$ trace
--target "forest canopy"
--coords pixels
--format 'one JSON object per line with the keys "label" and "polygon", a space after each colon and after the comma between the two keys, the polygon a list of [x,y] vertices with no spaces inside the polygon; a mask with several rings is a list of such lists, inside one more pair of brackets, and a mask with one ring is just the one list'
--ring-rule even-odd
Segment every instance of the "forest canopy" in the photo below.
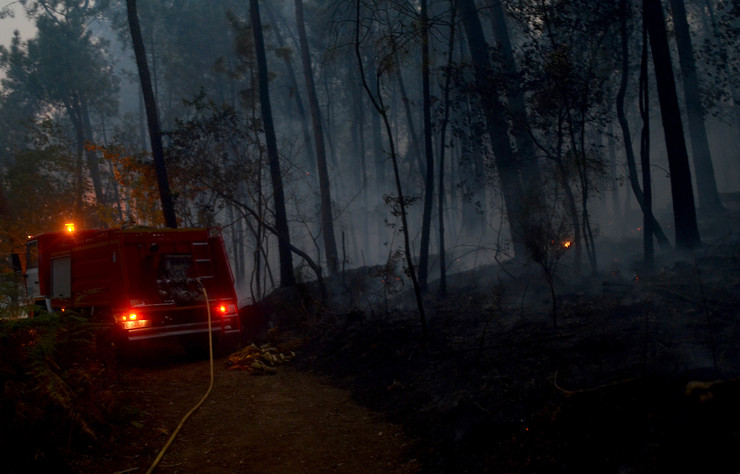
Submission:
{"label": "forest canopy", "polygon": [[[518,259],[534,261],[547,272],[565,257],[584,273],[598,270],[600,242],[640,234],[649,263],[655,241],[661,249],[695,247],[702,244],[696,221],[724,213],[723,194],[737,192],[740,110],[739,3],[725,0],[505,0],[359,0],[271,2],[132,0],[20,0],[21,12],[36,27],[31,38],[17,33],[0,51],[0,240],[3,255],[22,251],[26,236],[59,228],[71,220],[81,227],[162,226],[166,224],[154,135],[161,140],[166,181],[178,227],[221,226],[224,232],[242,297],[256,301],[273,288],[363,265],[401,265],[419,294],[434,277],[443,291],[447,272],[467,269],[479,263]],[[145,102],[132,39],[131,6],[135,6],[154,105]],[[151,107],[156,107],[159,131],[151,131]],[[0,10],[0,25],[10,12],[10,3]]]}

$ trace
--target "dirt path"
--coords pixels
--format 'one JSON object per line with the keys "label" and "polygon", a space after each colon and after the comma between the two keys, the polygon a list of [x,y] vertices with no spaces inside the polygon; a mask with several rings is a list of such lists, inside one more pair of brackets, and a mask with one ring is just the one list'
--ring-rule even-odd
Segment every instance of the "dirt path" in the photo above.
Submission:
{"label": "dirt path", "polygon": [[[158,473],[229,473],[233,472],[272,473],[322,472],[411,473],[420,471],[417,461],[409,457],[410,445],[401,428],[383,421],[379,415],[354,403],[348,392],[332,387],[325,378],[299,371],[288,364],[280,366],[276,375],[255,376],[243,371],[226,370],[224,358],[215,361],[215,384],[210,396],[186,423],[157,468]],[[118,472],[145,472],[182,418],[205,395],[209,382],[209,362],[176,362],[166,367],[128,369],[128,392],[140,411],[136,423],[123,434],[121,449],[105,468]]]}

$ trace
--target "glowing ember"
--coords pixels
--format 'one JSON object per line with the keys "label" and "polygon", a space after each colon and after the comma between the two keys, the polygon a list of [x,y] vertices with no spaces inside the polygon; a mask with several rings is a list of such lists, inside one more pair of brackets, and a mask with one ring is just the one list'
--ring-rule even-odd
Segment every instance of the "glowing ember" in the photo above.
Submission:
{"label": "glowing ember", "polygon": [[572,242],[568,240],[563,242],[563,247],[565,248],[569,248],[572,244]]}

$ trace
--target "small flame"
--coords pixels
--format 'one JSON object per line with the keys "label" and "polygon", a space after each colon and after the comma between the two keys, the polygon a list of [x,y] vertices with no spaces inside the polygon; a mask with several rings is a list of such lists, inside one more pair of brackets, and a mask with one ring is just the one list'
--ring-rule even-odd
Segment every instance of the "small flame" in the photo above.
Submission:
{"label": "small flame", "polygon": [[573,243],[569,240],[567,240],[563,242],[563,247],[565,248],[569,248],[572,244]]}
{"label": "small flame", "polygon": [[66,231],[69,232],[74,232],[75,228],[75,224],[73,223],[66,223],[65,226]]}

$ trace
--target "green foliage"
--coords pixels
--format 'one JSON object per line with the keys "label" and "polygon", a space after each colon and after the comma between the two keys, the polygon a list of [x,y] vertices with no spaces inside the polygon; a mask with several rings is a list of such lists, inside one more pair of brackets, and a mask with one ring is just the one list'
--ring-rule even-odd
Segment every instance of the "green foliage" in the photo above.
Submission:
{"label": "green foliage", "polygon": [[44,120],[34,124],[26,130],[29,146],[15,152],[13,161],[0,170],[0,183],[4,188],[7,201],[8,214],[5,216],[4,225],[0,231],[0,240],[10,244],[13,248],[1,248],[4,253],[17,252],[23,248],[27,235],[61,228],[65,220],[72,218],[75,211],[80,213],[76,216],[80,225],[83,216],[90,210],[85,202],[80,202],[79,208],[75,210],[76,197],[87,188],[79,177],[75,159],[70,150],[71,144],[58,125],[50,120]]}
{"label": "green foliage", "polygon": [[[137,7],[143,36],[147,42],[147,51],[151,54],[150,65],[162,97],[168,98],[158,102],[163,129],[170,129],[174,124],[174,119],[182,116],[188,112],[180,99],[194,96],[201,90],[206,90],[213,100],[224,101],[229,96],[230,76],[234,68],[233,36],[227,12],[244,10],[243,3],[232,0],[215,2],[139,2]],[[131,39],[125,8],[114,8],[107,9],[103,16],[108,17],[124,48],[130,48]]]}
{"label": "green foliage", "polygon": [[4,262],[0,258],[0,319],[12,319],[20,317],[26,314],[27,309],[21,305],[24,292],[22,276],[14,272],[9,263]]}
{"label": "green foliage", "polygon": [[259,144],[255,138],[255,130],[250,128],[250,123],[245,116],[229,106],[220,106],[208,100],[201,94],[188,103],[190,116],[187,120],[177,120],[176,125],[167,135],[169,142],[166,154],[172,185],[180,197],[178,215],[191,225],[210,225],[214,215],[228,203],[247,203],[251,206],[259,207],[255,201],[260,194],[261,172]]}
{"label": "green foliage", "polygon": [[100,112],[114,114],[117,105],[112,96],[118,87],[118,78],[111,74],[111,65],[105,54],[107,42],[94,36],[86,27],[87,18],[80,12],[71,12],[63,19],[42,14],[35,18],[37,30],[36,37],[24,42],[15,37],[10,50],[0,50],[0,66],[6,69],[7,77],[1,81],[4,89],[23,96],[38,107],[52,113],[59,107],[64,107],[70,116],[77,120],[81,119],[84,108],[91,107]]}
{"label": "green foliage", "polygon": [[120,420],[121,403],[112,390],[117,375],[111,365],[101,362],[101,352],[95,343],[96,327],[79,315],[54,313],[26,319],[0,320],[0,443],[2,447],[3,463],[12,471],[21,467],[27,471],[30,465],[41,468],[53,466],[57,472],[68,462],[71,453],[92,448],[99,448],[110,439],[112,432],[111,420]]}
{"label": "green foliage", "polygon": [[110,226],[115,226],[133,223],[141,225],[159,226],[163,225],[156,175],[151,155],[145,152],[133,151],[123,143],[115,142],[106,146],[100,146],[94,147],[112,167],[113,177],[117,184],[117,206],[108,208],[107,215],[103,213],[104,209],[99,209],[99,216],[102,222]]}

